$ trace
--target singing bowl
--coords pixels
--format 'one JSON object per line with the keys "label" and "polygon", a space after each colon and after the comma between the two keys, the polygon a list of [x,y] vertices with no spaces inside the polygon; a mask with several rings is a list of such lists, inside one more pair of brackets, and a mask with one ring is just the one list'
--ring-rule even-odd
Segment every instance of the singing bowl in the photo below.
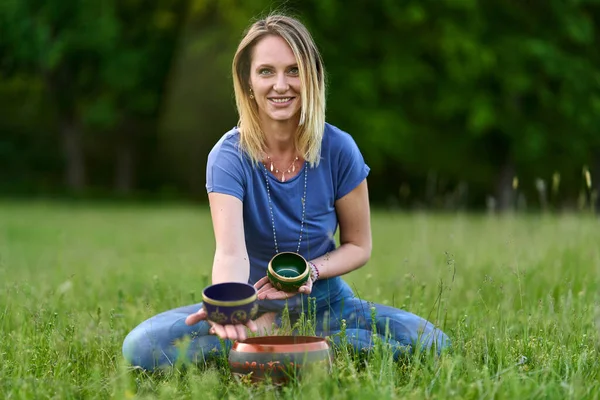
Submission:
{"label": "singing bowl", "polygon": [[238,282],[226,282],[209,286],[204,289],[202,294],[203,302],[203,306],[208,316],[209,320],[222,325],[229,324],[243,324],[254,318],[258,312],[257,293],[255,287],[249,284]]}
{"label": "singing bowl", "polygon": [[268,265],[267,272],[268,279],[275,288],[287,292],[297,292],[299,288],[306,283],[310,276],[310,268],[306,259],[299,254],[291,252],[282,252],[274,256],[270,261]]}
{"label": "singing bowl", "polygon": [[239,378],[248,377],[253,383],[268,380],[275,384],[283,384],[294,378],[299,379],[307,368],[321,366],[330,372],[333,359],[329,344],[324,338],[313,336],[264,336],[249,338],[243,341],[235,341],[229,353],[228,359],[230,370],[233,376]]}

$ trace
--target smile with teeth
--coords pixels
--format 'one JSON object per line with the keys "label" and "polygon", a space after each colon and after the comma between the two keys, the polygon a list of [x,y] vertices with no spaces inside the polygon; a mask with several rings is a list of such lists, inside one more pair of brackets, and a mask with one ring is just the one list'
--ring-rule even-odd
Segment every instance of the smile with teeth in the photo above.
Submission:
{"label": "smile with teeth", "polygon": [[292,97],[288,97],[284,98],[270,98],[271,101],[277,103],[284,103],[288,102],[292,100]]}

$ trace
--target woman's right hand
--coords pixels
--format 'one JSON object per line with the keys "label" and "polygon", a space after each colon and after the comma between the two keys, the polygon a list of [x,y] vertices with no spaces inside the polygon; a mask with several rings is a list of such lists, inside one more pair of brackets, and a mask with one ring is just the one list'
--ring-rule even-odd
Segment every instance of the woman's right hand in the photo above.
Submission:
{"label": "woman's right hand", "polygon": [[186,318],[185,322],[188,326],[193,325],[205,319],[210,325],[209,334],[216,335],[225,340],[228,339],[232,341],[239,340],[241,341],[247,338],[246,328],[255,333],[258,331],[258,327],[254,320],[249,320],[246,324],[226,325],[218,324],[212,321],[208,320],[206,311],[203,307],[197,312],[190,315]]}

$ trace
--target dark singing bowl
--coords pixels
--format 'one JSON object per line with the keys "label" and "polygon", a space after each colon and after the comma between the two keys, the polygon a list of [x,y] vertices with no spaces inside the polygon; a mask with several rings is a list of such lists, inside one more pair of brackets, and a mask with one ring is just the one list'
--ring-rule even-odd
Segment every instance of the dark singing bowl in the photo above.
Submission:
{"label": "dark singing bowl", "polygon": [[259,382],[268,379],[275,384],[287,383],[292,378],[301,378],[303,371],[310,367],[322,366],[330,373],[332,366],[332,355],[330,347],[324,338],[313,336],[264,336],[249,338],[243,341],[235,341],[229,353],[228,360],[231,372],[236,377],[248,377],[253,382]]}
{"label": "dark singing bowl", "polygon": [[222,325],[229,324],[243,324],[254,318],[258,312],[257,293],[255,287],[249,284],[237,282],[227,282],[212,285],[204,289],[202,296],[203,298],[203,307],[206,311],[209,320]]}
{"label": "dark singing bowl", "polygon": [[275,255],[270,261],[268,265],[267,274],[269,280],[274,287],[285,292],[297,292],[299,288],[306,283],[310,276],[310,268],[306,259],[299,254],[291,252],[283,252]]}

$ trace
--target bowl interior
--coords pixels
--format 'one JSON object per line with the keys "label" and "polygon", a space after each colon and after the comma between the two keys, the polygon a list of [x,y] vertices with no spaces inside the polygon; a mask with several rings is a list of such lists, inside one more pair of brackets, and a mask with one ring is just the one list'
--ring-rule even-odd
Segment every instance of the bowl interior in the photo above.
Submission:
{"label": "bowl interior", "polygon": [[249,299],[256,295],[256,289],[251,285],[239,282],[226,282],[212,285],[204,289],[203,293],[206,299],[224,302],[234,302]]}
{"label": "bowl interior", "polygon": [[234,348],[238,351],[252,353],[264,353],[268,352],[273,353],[303,352],[310,351],[328,350],[329,346],[325,338],[313,336],[263,336],[248,338],[243,341],[235,341]]}
{"label": "bowl interior", "polygon": [[262,336],[258,337],[254,337],[248,338],[243,342],[248,344],[265,345],[271,345],[269,346],[278,345],[300,345],[310,343],[314,343],[323,342],[327,341],[323,338],[314,336]]}
{"label": "bowl interior", "polygon": [[274,272],[280,276],[287,278],[292,278],[300,276],[305,271],[307,266],[305,260],[301,256],[290,253],[284,253],[280,254],[273,258],[271,265]]}

